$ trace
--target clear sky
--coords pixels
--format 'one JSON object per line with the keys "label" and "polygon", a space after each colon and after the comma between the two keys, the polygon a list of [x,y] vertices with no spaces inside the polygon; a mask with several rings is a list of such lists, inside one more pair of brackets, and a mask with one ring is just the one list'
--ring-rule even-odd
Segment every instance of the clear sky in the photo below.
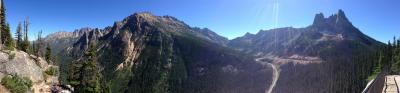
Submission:
{"label": "clear sky", "polygon": [[400,0],[4,0],[6,8],[7,20],[10,23],[13,33],[19,21],[23,21],[25,17],[29,17],[30,23],[30,35],[35,35],[39,30],[43,30],[45,35],[58,31],[72,31],[79,28],[86,27],[92,27],[103,28],[107,26],[111,26],[113,22],[118,21],[136,12],[140,12],[144,11],[151,12],[156,15],[170,15],[175,17],[194,27],[206,27],[225,37],[232,39],[236,37],[244,35],[246,32],[255,33],[262,29],[271,29],[277,27],[305,27],[312,24],[313,18],[316,13],[322,12],[326,16],[336,13],[338,9],[343,9],[350,20],[353,24],[366,34],[381,41],[385,42],[392,39],[394,35],[400,36]]}

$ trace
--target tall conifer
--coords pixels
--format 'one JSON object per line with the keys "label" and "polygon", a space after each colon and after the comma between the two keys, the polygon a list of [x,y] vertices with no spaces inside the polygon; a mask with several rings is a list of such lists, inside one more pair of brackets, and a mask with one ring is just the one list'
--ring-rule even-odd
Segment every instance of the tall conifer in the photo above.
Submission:
{"label": "tall conifer", "polygon": [[23,38],[22,40],[22,28],[21,23],[20,21],[17,27],[15,35],[16,41],[16,48],[20,50],[21,50]]}

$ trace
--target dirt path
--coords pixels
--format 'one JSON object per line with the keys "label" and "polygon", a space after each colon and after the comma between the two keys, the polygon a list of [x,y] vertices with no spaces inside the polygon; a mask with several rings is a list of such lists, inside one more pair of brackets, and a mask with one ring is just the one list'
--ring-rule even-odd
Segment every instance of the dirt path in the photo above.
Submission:
{"label": "dirt path", "polygon": [[273,70],[272,82],[270,86],[269,87],[265,92],[266,93],[272,93],[273,88],[275,87],[276,83],[279,78],[279,70],[276,68],[278,67],[273,64],[268,62],[264,62],[260,60],[264,58],[258,58],[256,59],[255,60],[255,61],[260,62],[262,64],[271,66]]}

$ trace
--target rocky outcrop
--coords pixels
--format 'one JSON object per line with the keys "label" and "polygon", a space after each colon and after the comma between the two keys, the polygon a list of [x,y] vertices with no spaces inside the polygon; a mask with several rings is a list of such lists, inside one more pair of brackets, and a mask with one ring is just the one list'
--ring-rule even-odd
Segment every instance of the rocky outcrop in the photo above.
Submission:
{"label": "rocky outcrop", "polygon": [[[18,75],[22,77],[26,77],[31,79],[34,82],[40,82],[44,81],[43,72],[42,68],[38,65],[34,59],[32,59],[30,55],[24,52],[13,52],[15,53],[15,57],[11,59],[9,59],[9,54],[2,52],[0,52],[0,72],[13,75]],[[41,64],[48,64],[46,63],[38,63]]]}
{"label": "rocky outcrop", "polygon": [[55,66],[49,65],[45,60],[39,57],[34,56],[18,50],[19,51],[12,51],[4,50],[0,52],[0,79],[7,75],[16,75],[30,79],[33,83],[32,89],[34,93],[50,93],[50,89],[52,85],[57,85],[58,81],[57,77],[48,75],[45,75],[44,72],[45,71],[50,67],[57,67]]}

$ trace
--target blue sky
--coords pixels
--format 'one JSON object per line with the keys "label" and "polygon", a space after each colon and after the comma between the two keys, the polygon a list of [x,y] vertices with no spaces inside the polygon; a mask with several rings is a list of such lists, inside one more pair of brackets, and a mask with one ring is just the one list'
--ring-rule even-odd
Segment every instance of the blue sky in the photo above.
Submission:
{"label": "blue sky", "polygon": [[400,35],[400,0],[4,0],[6,5],[7,21],[10,23],[13,33],[19,21],[23,21],[28,16],[31,24],[30,29],[31,38],[35,38],[35,34],[40,30],[43,30],[45,35],[58,31],[72,31],[79,28],[86,27],[92,27],[103,28],[107,26],[111,26],[113,22],[118,21],[136,12],[140,12],[144,11],[151,12],[156,15],[170,15],[175,17],[194,27],[206,27],[225,37],[231,39],[245,34],[246,32],[255,33],[262,29],[271,29],[277,27],[305,27],[312,24],[313,18],[316,13],[322,12],[326,16],[336,13],[338,9],[343,9],[350,20],[353,24],[366,34],[381,41],[385,42],[392,39],[396,35]]}

